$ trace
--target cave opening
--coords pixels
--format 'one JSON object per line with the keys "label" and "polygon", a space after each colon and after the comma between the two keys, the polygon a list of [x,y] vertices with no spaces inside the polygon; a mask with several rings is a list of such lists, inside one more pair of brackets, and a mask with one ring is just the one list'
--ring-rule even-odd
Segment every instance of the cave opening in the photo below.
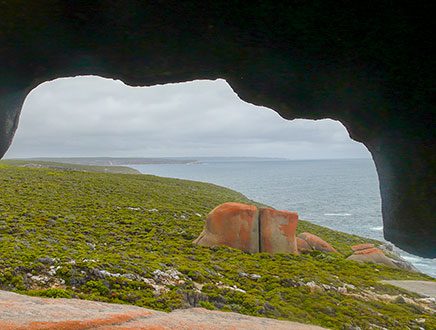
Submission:
{"label": "cave opening", "polygon": [[244,193],[247,197],[279,209],[287,209],[299,212],[301,218],[329,228],[384,241],[380,193],[377,172],[370,154],[364,145],[351,139],[346,129],[340,122],[329,119],[319,120],[285,120],[273,110],[242,101],[225,80],[203,80],[146,87],[130,87],[120,81],[94,76],[80,76],[73,78],[63,78],[41,84],[30,93],[25,101],[19,127],[12,145],[5,158],[26,158],[97,165],[127,165],[142,173],[215,183]]}
{"label": "cave opening", "polygon": [[[36,162],[44,161],[108,167],[125,166],[144,174],[214,183],[242,193],[251,200],[282,210],[298,211],[300,219],[335,230],[384,241],[381,202],[377,172],[370,154],[364,145],[351,139],[346,129],[340,122],[329,119],[319,120],[285,120],[273,110],[241,101],[225,80],[203,80],[147,87],[130,87],[120,81],[93,76],[82,76],[74,78],[63,78],[41,84],[30,93],[25,101],[15,139],[6,155],[6,159],[27,159],[25,166],[34,166]],[[424,272],[433,273],[434,261],[416,257],[401,250],[396,250]],[[124,207],[114,206],[117,210],[125,208],[133,213],[143,209],[141,205],[129,205]],[[178,213],[176,204],[172,205],[176,221],[190,216],[185,213]],[[126,224],[125,219],[110,215],[110,223]],[[50,213],[50,203],[40,208],[44,219]],[[191,240],[195,237],[182,230],[178,233]],[[131,235],[141,235],[141,230],[136,229],[127,232]],[[153,229],[146,226],[149,235],[153,235]],[[99,243],[87,242],[92,247]],[[124,242],[125,238],[118,237],[119,242]],[[88,207],[95,208],[91,201]],[[156,207],[149,207],[153,213]]]}
{"label": "cave opening", "polygon": [[[344,126],[339,122],[327,119],[317,121],[300,119],[291,121],[283,119],[273,110],[241,101],[225,80],[204,80],[150,87],[129,87],[119,81],[93,76],[73,77],[44,83],[33,90],[26,99],[16,136],[5,158],[39,158],[52,160],[60,157],[72,162],[92,162],[94,157],[128,157],[126,164],[146,173],[216,183],[242,192],[250,198],[266,203],[274,207],[298,211],[303,218],[331,228],[383,240],[380,199],[377,175],[370,154],[362,144],[350,139]],[[170,164],[143,164],[131,158],[170,158]],[[119,161],[107,159],[105,165]],[[185,166],[186,161],[193,166]]]}

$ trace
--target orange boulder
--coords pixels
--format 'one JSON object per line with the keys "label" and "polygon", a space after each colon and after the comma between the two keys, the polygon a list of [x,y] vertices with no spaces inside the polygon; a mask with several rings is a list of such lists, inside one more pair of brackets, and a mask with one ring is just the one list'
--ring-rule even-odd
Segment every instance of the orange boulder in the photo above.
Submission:
{"label": "orange boulder", "polygon": [[296,212],[280,211],[269,208],[261,208],[260,211],[255,206],[238,203],[225,203],[218,206],[209,213],[204,230],[194,242],[196,244],[209,247],[223,245],[239,249],[243,251],[253,253],[257,252],[278,253],[293,253],[298,254],[297,242],[295,234],[298,222],[298,215]]}
{"label": "orange boulder", "polygon": [[307,253],[314,250],[310,247],[310,246],[306,241],[299,237],[296,237],[297,247],[298,252],[301,253]]}
{"label": "orange boulder", "polygon": [[297,236],[307,242],[310,247],[314,250],[320,251],[323,252],[330,252],[337,253],[336,249],[335,249],[328,243],[319,237],[313,234],[305,232]]}
{"label": "orange boulder", "polygon": [[229,202],[220,205],[213,209],[207,217],[205,228],[198,238],[193,243],[208,247],[224,245],[242,250],[243,251],[252,253],[259,252],[259,218],[256,206],[239,203],[233,203]]}
{"label": "orange boulder", "polygon": [[270,253],[298,253],[296,237],[295,235],[298,222],[298,215],[296,212],[280,211],[269,208],[260,208],[260,251]]}

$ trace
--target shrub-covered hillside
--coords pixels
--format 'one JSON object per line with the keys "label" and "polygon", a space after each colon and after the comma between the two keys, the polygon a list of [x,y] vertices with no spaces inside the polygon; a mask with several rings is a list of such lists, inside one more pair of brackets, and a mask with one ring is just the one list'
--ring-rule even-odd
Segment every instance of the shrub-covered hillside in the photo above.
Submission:
{"label": "shrub-covered hillside", "polygon": [[365,265],[345,260],[345,256],[351,253],[349,245],[370,241],[359,237],[333,231],[301,221],[300,230],[308,230],[332,243],[343,255],[329,255],[320,253],[298,256],[289,255],[247,254],[237,250],[224,247],[210,249],[193,245],[192,242],[202,230],[206,214],[218,204],[229,201],[253,203],[237,192],[210,184],[144,175],[77,172],[51,168],[24,168],[0,163],[0,289],[51,297],[70,297],[130,304],[162,310],[200,306],[212,309],[311,323],[339,329],[359,326],[363,329],[382,327],[390,329],[425,328],[436,328],[436,322],[426,301],[378,281],[386,279],[432,279],[427,276],[373,265]]}

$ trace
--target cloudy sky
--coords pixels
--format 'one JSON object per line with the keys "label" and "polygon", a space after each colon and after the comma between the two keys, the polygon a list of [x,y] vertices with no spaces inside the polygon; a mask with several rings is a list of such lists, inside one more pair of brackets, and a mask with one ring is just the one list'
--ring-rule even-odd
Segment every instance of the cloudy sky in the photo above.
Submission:
{"label": "cloudy sky", "polygon": [[25,101],[19,127],[13,143],[6,157],[43,157],[107,156],[120,157],[211,156],[241,156],[278,157],[294,159],[351,158],[370,158],[369,153],[363,145],[351,140],[341,123],[330,120],[311,121],[307,120],[286,121],[270,109],[255,106],[241,101],[224,80],[204,81],[136,88],[126,86],[122,82],[96,77],[78,77],[57,80],[43,84],[33,90]]}

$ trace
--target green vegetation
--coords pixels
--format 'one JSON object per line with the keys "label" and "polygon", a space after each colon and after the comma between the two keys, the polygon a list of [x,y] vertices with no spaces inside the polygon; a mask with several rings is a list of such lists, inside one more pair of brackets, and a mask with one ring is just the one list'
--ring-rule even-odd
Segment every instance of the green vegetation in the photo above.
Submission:
{"label": "green vegetation", "polygon": [[[50,297],[70,297],[136,305],[165,311],[193,306],[311,323],[339,329],[355,326],[368,329],[375,325],[391,329],[424,328],[436,328],[435,318],[424,307],[412,301],[417,298],[403,290],[378,282],[385,279],[414,279],[433,280],[428,276],[374,265],[360,264],[345,260],[345,256],[351,253],[348,245],[371,241],[363,238],[334,231],[302,221],[299,225],[299,231],[309,231],[327,240],[345,255],[332,255],[320,253],[299,256],[287,255],[250,254],[224,247],[210,249],[191,244],[202,230],[206,214],[218,204],[229,201],[254,203],[237,192],[210,184],[145,175],[115,174],[67,171],[56,168],[38,168],[18,167],[0,162],[0,288],[28,294]],[[382,294],[389,295],[392,299],[380,299]]]}

